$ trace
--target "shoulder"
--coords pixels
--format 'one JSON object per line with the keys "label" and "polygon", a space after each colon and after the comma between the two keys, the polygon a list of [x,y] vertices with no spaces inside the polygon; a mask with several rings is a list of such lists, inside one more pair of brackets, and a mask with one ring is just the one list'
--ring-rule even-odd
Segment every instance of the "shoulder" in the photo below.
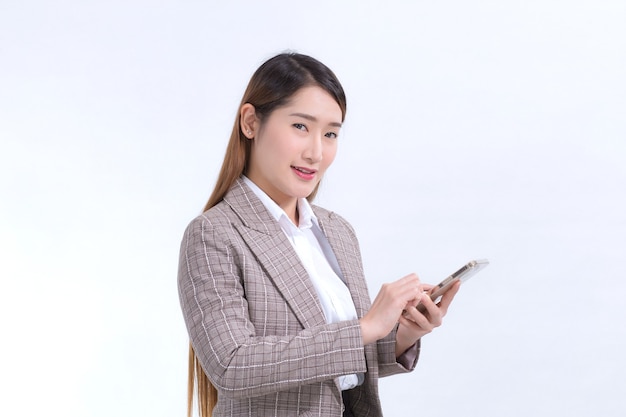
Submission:
{"label": "shoulder", "polygon": [[190,221],[185,231],[186,235],[191,234],[206,233],[209,231],[229,229],[232,227],[233,223],[237,221],[237,217],[227,204],[222,201],[210,209],[200,214]]}
{"label": "shoulder", "polygon": [[229,189],[222,200],[209,209],[200,214],[189,223],[188,229],[200,227],[217,228],[224,226],[230,226],[234,223],[240,223],[244,221],[241,217],[241,212],[245,211],[247,205],[250,205],[247,193],[247,188],[242,180],[237,180]]}

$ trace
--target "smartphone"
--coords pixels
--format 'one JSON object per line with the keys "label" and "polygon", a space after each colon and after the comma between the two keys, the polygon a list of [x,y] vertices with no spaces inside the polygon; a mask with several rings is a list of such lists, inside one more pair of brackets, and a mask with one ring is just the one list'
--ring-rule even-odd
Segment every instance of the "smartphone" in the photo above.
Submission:
{"label": "smartphone", "polygon": [[[485,258],[480,260],[472,260],[450,275],[429,291],[430,298],[436,303],[438,303],[443,295],[452,285],[458,281],[464,282],[481,270],[486,267],[489,263]],[[426,309],[423,304],[419,303],[416,307],[420,312],[425,313]]]}

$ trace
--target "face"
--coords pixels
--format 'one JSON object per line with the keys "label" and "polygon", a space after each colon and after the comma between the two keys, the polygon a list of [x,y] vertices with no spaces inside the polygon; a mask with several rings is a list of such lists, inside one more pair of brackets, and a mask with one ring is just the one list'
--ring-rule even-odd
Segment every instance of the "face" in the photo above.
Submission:
{"label": "face", "polygon": [[255,116],[251,118],[250,113],[255,111],[250,104],[247,113],[242,106],[242,124],[244,131],[250,129],[252,133],[248,133],[248,137],[253,141],[247,176],[256,184],[290,215],[295,213],[296,201],[311,194],[334,159],[337,151],[337,142],[342,120],[341,109],[333,97],[320,87],[313,86],[300,89],[291,99],[286,106],[275,109],[261,124]]}

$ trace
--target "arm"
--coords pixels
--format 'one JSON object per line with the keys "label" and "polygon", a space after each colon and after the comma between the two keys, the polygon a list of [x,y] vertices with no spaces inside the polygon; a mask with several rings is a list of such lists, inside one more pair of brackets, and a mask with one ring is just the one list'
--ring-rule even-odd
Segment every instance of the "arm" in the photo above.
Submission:
{"label": "arm", "polygon": [[[178,281],[181,304],[191,341],[203,367],[212,382],[224,397],[239,398],[257,396],[290,389],[298,386],[332,379],[338,376],[366,370],[359,324],[357,320],[302,329],[285,304],[268,306],[275,315],[267,317],[287,326],[281,335],[258,336],[253,322],[249,316],[250,303],[264,303],[266,299],[262,294],[248,293],[244,283],[263,271],[229,224],[214,223],[204,216],[193,221],[186,231],[182,242]],[[255,291],[265,289],[255,285]],[[259,280],[267,279],[259,275]]]}

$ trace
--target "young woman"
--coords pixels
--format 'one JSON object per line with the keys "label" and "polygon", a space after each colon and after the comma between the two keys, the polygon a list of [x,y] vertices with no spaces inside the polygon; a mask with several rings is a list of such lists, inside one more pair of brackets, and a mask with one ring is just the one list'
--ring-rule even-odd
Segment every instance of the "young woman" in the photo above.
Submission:
{"label": "young woman", "polygon": [[[288,52],[269,59],[254,74],[242,99],[217,183],[203,213],[190,223],[182,240],[178,281],[181,306],[190,338],[190,354],[188,414],[192,412],[194,384],[198,386],[198,403],[201,416],[382,416],[377,385],[378,377],[411,371],[416,365],[421,337],[440,324],[459,286],[447,292],[438,306],[422,293],[429,288],[414,273],[384,285],[372,304],[369,299],[357,239],[349,223],[335,213],[310,204],[322,178],[337,153],[338,139],[346,111],[344,90],[331,70],[312,57]],[[422,315],[415,307],[421,301],[428,311]]]}

